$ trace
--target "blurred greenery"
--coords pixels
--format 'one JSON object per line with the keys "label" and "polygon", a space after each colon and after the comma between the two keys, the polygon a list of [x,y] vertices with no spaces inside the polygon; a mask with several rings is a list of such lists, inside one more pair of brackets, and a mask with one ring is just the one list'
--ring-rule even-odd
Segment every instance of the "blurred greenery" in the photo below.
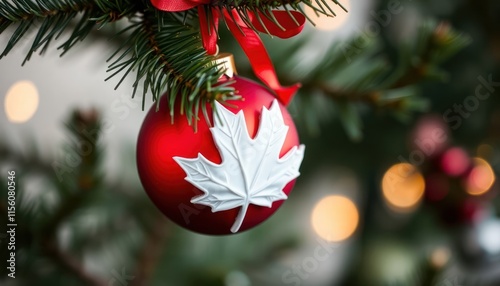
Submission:
{"label": "blurred greenery", "polygon": [[[466,118],[462,116],[458,129],[446,114],[476,92],[479,77],[500,81],[500,2],[491,0],[431,1],[404,2],[405,9],[373,38],[369,38],[361,52],[347,59],[338,47],[353,46],[363,34],[333,42],[325,58],[318,59],[311,70],[301,64],[300,49],[310,49],[308,35],[285,41],[264,39],[283,83],[303,82],[303,88],[290,107],[307,150],[301,170],[302,174],[293,193],[278,213],[261,226],[236,236],[214,237],[193,234],[169,222],[150,202],[138,181],[104,179],[106,171],[102,165],[106,152],[97,139],[92,145],[95,151],[83,157],[72,139],[82,136],[74,126],[79,124],[96,129],[99,125],[99,113],[69,111],[67,155],[74,156],[83,163],[65,173],[64,181],[59,180],[52,164],[63,159],[42,157],[36,150],[19,150],[0,136],[0,170],[15,168],[19,185],[17,201],[17,278],[9,281],[7,267],[1,267],[0,283],[7,285],[267,285],[293,285],[282,278],[283,274],[312,255],[317,242],[309,223],[310,206],[305,203],[336,192],[333,187],[325,193],[319,190],[318,173],[325,169],[338,168],[350,170],[359,186],[348,195],[355,199],[361,216],[357,231],[347,242],[339,243],[328,261],[320,263],[332,277],[321,280],[319,269],[297,285],[500,285],[499,253],[472,258],[462,255],[464,246],[460,243],[468,226],[450,227],[439,222],[428,205],[424,203],[414,212],[405,214],[395,213],[386,206],[380,191],[380,180],[385,170],[412,152],[412,134],[418,119],[436,113],[451,129],[452,144],[464,147],[474,157],[480,144],[493,146],[490,162],[498,176],[500,169],[500,102],[498,89]],[[220,30],[220,47],[236,55],[240,74],[252,78],[248,64],[229,33]],[[443,247],[451,252],[451,261],[444,266],[432,264],[432,252]],[[492,217],[499,217],[500,199],[491,196]],[[373,10],[382,11],[392,0],[377,0]],[[8,255],[4,238],[0,236],[2,261]],[[3,195],[0,211],[6,216],[6,195]],[[0,224],[0,234],[6,234],[6,224]],[[131,150],[123,158],[134,158]],[[0,185],[6,186],[5,178],[0,178]]]}

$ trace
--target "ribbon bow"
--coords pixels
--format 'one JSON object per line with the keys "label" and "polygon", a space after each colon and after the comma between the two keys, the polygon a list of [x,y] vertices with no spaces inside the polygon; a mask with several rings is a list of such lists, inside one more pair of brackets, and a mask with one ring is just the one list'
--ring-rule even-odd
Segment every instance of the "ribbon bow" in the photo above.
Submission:
{"label": "ribbon bow", "polygon": [[[226,9],[220,10],[213,8],[212,13],[213,21],[214,25],[208,25],[207,16],[204,5],[211,3],[211,0],[151,0],[151,3],[158,9],[164,11],[173,12],[182,11],[197,7],[199,16],[201,34],[204,47],[208,54],[213,55],[217,54],[217,33],[216,31],[220,17],[223,17],[229,29],[241,46],[243,50],[249,59],[253,70],[257,77],[276,93],[277,97],[283,105],[287,105],[300,86],[300,83],[289,87],[283,87],[279,82],[272,62],[258,34],[243,21],[236,9],[228,10]],[[305,21],[305,17],[301,13],[294,11],[293,12],[273,10],[269,16],[277,21],[270,21],[267,16],[259,12],[255,13],[247,11],[248,19],[252,27],[260,32],[267,33],[285,39],[296,35],[302,31]]]}

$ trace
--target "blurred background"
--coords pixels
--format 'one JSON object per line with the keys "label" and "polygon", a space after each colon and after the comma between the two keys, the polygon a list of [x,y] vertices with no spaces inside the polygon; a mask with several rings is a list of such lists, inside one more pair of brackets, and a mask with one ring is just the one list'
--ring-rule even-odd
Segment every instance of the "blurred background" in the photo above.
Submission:
{"label": "blurred background", "polygon": [[[288,200],[275,215],[259,226],[242,234],[220,237],[200,235],[180,228],[162,216],[144,192],[137,174],[135,152],[137,136],[146,112],[142,110],[142,97],[131,98],[131,79],[115,91],[116,79],[106,82],[106,59],[117,47],[105,38],[106,29],[92,34],[92,38],[60,58],[55,44],[43,57],[36,56],[21,67],[31,41],[27,39],[0,62],[0,181],[5,191],[8,170],[16,170],[17,188],[16,279],[8,279],[6,266],[1,268],[1,285],[223,285],[227,286],[278,285],[500,285],[500,204],[497,179],[500,169],[500,2],[491,0],[429,1],[342,0],[349,14],[335,6],[336,18],[317,17],[311,9],[304,10],[317,26],[309,24],[301,35],[287,41],[263,37],[283,82],[303,82],[303,89],[289,107],[307,149],[299,180]],[[229,32],[221,31],[220,49],[234,53],[240,75],[252,77],[250,66]],[[8,257],[6,223],[0,229],[2,262]],[[76,131],[75,125],[96,131],[100,140],[95,141]],[[6,222],[7,194],[2,195],[1,210]],[[323,88],[310,78],[321,78],[330,88]],[[8,36],[0,35],[0,44],[7,43]],[[153,104],[148,97],[145,106]]]}

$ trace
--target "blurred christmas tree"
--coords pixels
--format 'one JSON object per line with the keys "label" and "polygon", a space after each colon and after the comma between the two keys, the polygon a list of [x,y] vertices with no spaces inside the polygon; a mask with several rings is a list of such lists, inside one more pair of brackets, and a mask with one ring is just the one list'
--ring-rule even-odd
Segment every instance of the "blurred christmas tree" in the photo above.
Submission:
{"label": "blurred christmas tree", "polygon": [[[500,283],[500,207],[495,180],[500,165],[499,140],[500,37],[499,4],[493,1],[410,1],[380,0],[363,3],[340,1],[180,1],[193,9],[172,10],[167,1],[60,0],[1,1],[0,5],[0,28],[6,47],[0,58],[20,50],[28,61],[34,52],[46,53],[55,44],[69,57],[80,41],[95,43],[111,38],[110,79],[123,74],[118,84],[131,82],[130,97],[138,91],[144,109],[149,95],[156,101],[166,91],[171,112],[182,111],[192,123],[205,118],[195,116],[200,108],[237,97],[239,91],[217,82],[225,71],[213,64],[214,56],[206,53],[202,43],[203,29],[215,27],[214,16],[232,10],[250,32],[261,26],[281,25],[271,10],[300,11],[317,24],[317,29],[309,25],[302,34],[284,41],[262,35],[281,82],[288,84],[299,82],[303,85],[289,107],[307,149],[298,184],[285,205],[266,224],[235,236],[214,237],[191,233],[168,221],[147,198],[136,174],[133,150],[119,155],[124,172],[112,177],[106,156],[113,151],[105,141],[109,123],[105,119],[110,110],[76,108],[65,121],[67,143],[60,154],[52,156],[34,143],[27,150],[12,141],[17,124],[31,119],[39,100],[30,95],[34,88],[25,83],[10,89],[4,100],[8,122],[0,122],[0,184],[5,191],[0,207],[5,222],[0,225],[1,257],[7,263],[2,269],[2,285],[399,285],[496,285]],[[254,76],[234,36],[221,24],[217,32],[219,50],[233,52],[241,75]],[[346,6],[363,20],[358,23],[348,22],[338,28]],[[346,39],[340,31],[357,30]],[[10,202],[14,200],[11,190],[15,191],[15,216]],[[0,65],[3,74],[10,74],[9,67]],[[336,13],[325,25],[322,20]],[[15,245],[15,263],[10,257]],[[16,91],[25,97],[16,99]],[[132,142],[119,142],[125,147]],[[135,135],[140,130],[128,130]]]}

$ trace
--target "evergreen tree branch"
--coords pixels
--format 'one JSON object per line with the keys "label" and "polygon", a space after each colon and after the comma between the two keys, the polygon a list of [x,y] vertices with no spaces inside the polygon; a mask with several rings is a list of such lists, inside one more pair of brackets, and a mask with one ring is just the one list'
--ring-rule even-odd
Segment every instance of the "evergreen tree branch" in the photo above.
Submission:
{"label": "evergreen tree branch", "polygon": [[[213,57],[206,55],[201,43],[197,28],[192,28],[191,23],[197,15],[196,9],[184,12],[171,13],[159,11],[153,7],[149,0],[63,0],[59,1],[47,0],[23,0],[0,2],[0,34],[10,26],[17,25],[0,58],[6,55],[24,38],[32,27],[39,23],[37,32],[23,64],[31,58],[32,54],[38,51],[42,54],[46,51],[50,43],[59,38],[67,30],[70,35],[59,47],[63,54],[70,50],[75,44],[85,39],[91,31],[117,21],[125,17],[130,19],[130,25],[112,36],[131,35],[112,57],[115,61],[108,67],[111,75],[108,79],[123,71],[124,75],[117,85],[117,88],[129,73],[133,71],[137,74],[133,86],[133,96],[142,84],[143,101],[150,90],[155,101],[167,90],[171,113],[174,109],[175,102],[179,101],[181,113],[185,113],[190,123],[198,121],[198,109],[208,118],[206,105],[218,100],[222,101],[235,98],[234,89],[229,87],[230,83],[216,84],[223,72],[219,67],[212,65]],[[319,13],[334,15],[333,10],[329,8],[327,1],[341,5],[337,0],[245,0],[241,1],[231,0],[217,0],[209,4],[214,7],[232,9],[236,9],[245,22],[250,23],[248,11],[260,17],[266,17],[277,24],[270,10],[279,7],[302,11],[301,3],[312,7]],[[250,24],[250,28],[256,29]]]}
{"label": "evergreen tree branch", "polygon": [[[335,100],[341,100],[365,103],[374,105],[378,104],[384,91],[395,90],[411,86],[433,78],[437,73],[437,65],[450,57],[469,43],[469,38],[455,33],[446,23],[442,23],[436,26],[428,23],[421,28],[421,37],[418,42],[413,43],[414,48],[413,57],[409,59],[400,57],[402,60],[395,72],[391,72],[387,80],[376,82],[378,77],[385,72],[379,70],[377,65],[373,65],[374,71],[367,73],[367,76],[360,79],[360,83],[374,80],[375,82],[371,87],[365,88],[361,85],[351,83],[349,88],[337,87],[324,81],[305,80],[304,85],[306,89],[315,87],[319,89],[327,96]],[[387,106],[397,107],[397,104],[392,104]],[[394,101],[399,101],[402,99],[397,97]],[[351,61],[356,59],[348,59]]]}
{"label": "evergreen tree branch", "polygon": [[[46,222],[42,228],[42,233],[51,238],[55,236],[56,231],[65,220],[86,203],[86,199],[97,190],[98,185],[101,180],[99,173],[99,165],[100,154],[97,144],[101,127],[96,110],[92,110],[88,114],[78,111],[74,112],[68,125],[68,129],[74,137],[75,142],[71,151],[73,156],[77,156],[79,162],[81,162],[77,168],[75,181],[68,182],[65,180],[58,182],[60,187],[67,190],[66,202],[60,205],[54,212],[50,219]],[[88,138],[89,134],[95,134],[95,138]]]}
{"label": "evergreen tree branch", "polygon": [[101,124],[96,111],[93,110],[88,113],[77,111],[73,113],[67,127],[75,142],[71,151],[73,155],[78,156],[80,163],[75,173],[74,180],[67,180],[59,181],[58,185],[64,200],[54,212],[47,218],[38,231],[41,235],[41,242],[45,254],[47,255],[60,266],[88,285],[106,285],[106,283],[98,278],[91,275],[86,271],[84,265],[78,260],[74,258],[71,254],[61,250],[57,244],[56,236],[58,231],[63,223],[88,202],[88,198],[98,190],[101,179],[99,172],[100,153],[97,145],[101,128]]}
{"label": "evergreen tree branch", "polygon": [[[19,241],[24,237],[29,237],[35,239],[40,239],[35,242],[39,243],[42,248],[42,254],[46,255],[58,265],[76,277],[87,285],[106,286],[106,283],[98,278],[93,276],[85,270],[85,267],[80,262],[58,248],[56,244],[56,240],[47,236],[39,235],[27,226],[29,225],[28,221],[21,221],[22,223],[17,223],[16,235],[18,243],[18,247],[20,250]],[[0,202],[0,212],[3,217],[7,217],[7,208],[3,202]]]}
{"label": "evergreen tree branch", "polygon": [[[58,194],[62,197],[59,203],[59,207],[51,216],[47,210],[40,206],[34,207],[33,203],[28,203],[25,199],[26,195],[26,191],[22,186],[17,190],[16,213],[16,219],[18,222],[16,233],[16,248],[32,255],[29,260],[36,260],[37,256],[41,258],[48,258],[61,268],[86,285],[106,285],[106,283],[98,278],[93,276],[87,271],[82,263],[68,253],[58,248],[57,243],[56,233],[60,228],[61,223],[65,221],[78,207],[72,208],[82,203],[83,196],[73,197],[66,196],[69,188],[73,181],[68,179],[68,185],[64,184],[59,185],[61,188]],[[20,168],[19,175],[26,175],[30,173],[43,174],[48,178],[55,177],[51,164],[41,160],[36,152],[31,152],[27,159],[23,154],[13,152],[0,143],[0,156],[3,160],[12,162]],[[88,184],[89,180],[89,170],[96,170],[97,154],[94,152],[82,160],[82,165],[74,178],[84,191],[88,191],[91,184]],[[5,206],[0,203],[0,213],[7,215],[7,210]],[[36,277],[22,277],[26,279],[39,282]],[[26,266],[27,263],[19,263],[18,267]],[[84,146],[76,144],[75,148],[81,148]],[[80,133],[73,128],[73,134]],[[32,252],[41,248],[39,252]],[[96,182],[99,180],[92,180],[90,181]],[[39,187],[43,189],[44,185]],[[75,140],[79,143],[82,141]],[[39,222],[42,227],[38,226]]]}
{"label": "evergreen tree branch", "polygon": [[[337,0],[213,0],[210,6],[222,9],[229,9],[227,10],[235,9],[238,13],[240,17],[247,25],[249,27],[255,31],[258,32],[256,28],[252,25],[251,14],[257,17],[258,21],[261,21],[261,17],[265,17],[279,27],[281,27],[281,25],[273,15],[271,11],[277,8],[287,10],[285,11],[293,10],[301,12],[310,22],[314,22],[305,15],[304,6],[308,6],[319,15],[320,14],[330,17],[336,16],[336,14],[331,7],[331,3],[337,5],[346,12],[348,12],[346,8]],[[289,15],[293,18],[292,14]]]}
{"label": "evergreen tree branch", "polygon": [[136,76],[133,93],[134,96],[142,84],[143,105],[144,109],[145,96],[148,91],[152,92],[153,100],[157,100],[167,88],[171,113],[173,113],[176,102],[180,102],[181,112],[185,114],[190,123],[198,121],[198,110],[202,110],[206,116],[206,103],[212,103],[216,100],[225,100],[234,97],[234,89],[228,86],[231,82],[220,84],[216,83],[224,72],[221,68],[213,64],[214,57],[207,55],[201,44],[198,32],[178,19],[174,13],[162,13],[152,10],[147,10],[138,18],[133,20],[133,24],[123,30],[131,30],[128,40],[113,54],[110,60],[116,58],[110,65],[108,71],[113,73],[107,78],[109,79],[122,72],[125,73],[116,88],[122,83],[124,79],[131,71],[135,70]]}
{"label": "evergreen tree branch", "polygon": [[94,1],[88,0],[65,0],[61,1],[43,0],[34,1],[30,0],[25,0],[21,1],[4,1],[0,3],[0,33],[4,32],[7,28],[17,23],[17,25],[4,50],[0,55],[0,59],[8,54],[19,42],[33,26],[39,24],[37,33],[30,48],[23,64],[31,58],[32,54],[41,49],[40,53],[43,54],[53,40],[57,39],[67,30],[71,28],[70,36],[63,43],[59,48],[65,53],[78,42],[83,40],[93,29],[98,24],[102,25],[119,20],[123,17],[135,13],[135,5],[132,0],[124,1],[115,0],[111,1],[99,0]]}
{"label": "evergreen tree branch", "polygon": [[324,15],[335,16],[335,12],[331,9],[330,5],[333,4],[337,5],[347,13],[347,10],[339,1],[335,0],[214,0],[210,5],[212,6],[230,9],[236,8],[246,10],[259,11],[265,13],[272,9],[283,7],[285,10],[288,5],[295,10],[302,11],[301,4],[307,5],[317,12]]}
{"label": "evergreen tree branch", "polygon": [[[436,24],[429,21],[421,26],[416,40],[410,44],[404,44],[400,46],[399,60],[394,68],[385,61],[381,60],[378,39],[362,36],[346,43],[337,43],[331,47],[324,60],[304,76],[295,76],[288,73],[292,68],[285,66],[280,72],[286,76],[286,82],[302,82],[303,88],[299,91],[300,95],[297,100],[305,112],[311,109],[319,110],[324,108],[310,106],[311,95],[319,95],[331,100],[352,139],[360,139],[362,126],[360,116],[359,106],[365,106],[375,110],[389,111],[401,119],[407,119],[412,111],[423,111],[427,106],[426,100],[418,96],[416,86],[423,81],[434,80],[443,81],[447,79],[447,74],[439,68],[439,64],[448,59],[470,43],[469,37],[458,34],[446,23]],[[308,126],[315,130],[313,120],[304,114],[304,119],[309,120]],[[290,49],[298,50],[297,46]],[[322,100],[320,105],[326,105]]]}

